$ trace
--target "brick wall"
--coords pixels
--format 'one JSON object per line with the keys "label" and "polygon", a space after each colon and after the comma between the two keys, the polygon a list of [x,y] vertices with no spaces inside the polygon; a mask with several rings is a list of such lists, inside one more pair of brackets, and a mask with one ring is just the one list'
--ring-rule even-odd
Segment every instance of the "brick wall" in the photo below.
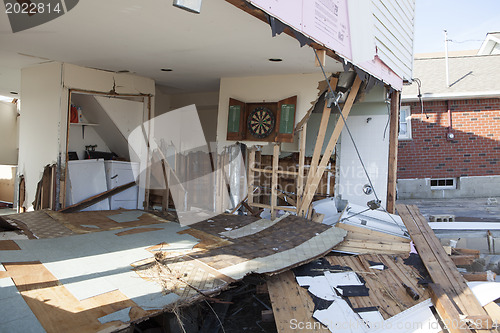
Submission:
{"label": "brick wall", "polygon": [[421,112],[420,103],[407,103],[402,105],[410,105],[412,116],[412,140],[399,141],[398,152],[398,179],[421,178],[432,178],[472,176],[500,175],[500,99],[476,99],[472,100],[449,101],[449,106],[452,111],[452,132],[456,137],[452,140],[447,140],[449,122],[446,101],[434,101],[424,102],[424,109],[429,117],[428,119]]}

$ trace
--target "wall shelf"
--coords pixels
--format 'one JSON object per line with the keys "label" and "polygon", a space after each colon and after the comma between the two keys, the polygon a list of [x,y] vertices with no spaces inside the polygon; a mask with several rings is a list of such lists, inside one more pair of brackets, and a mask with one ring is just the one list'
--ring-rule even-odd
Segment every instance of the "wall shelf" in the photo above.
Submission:
{"label": "wall shelf", "polygon": [[77,123],[70,123],[70,125],[86,126],[99,126],[99,124],[92,123],[88,123],[81,122]]}

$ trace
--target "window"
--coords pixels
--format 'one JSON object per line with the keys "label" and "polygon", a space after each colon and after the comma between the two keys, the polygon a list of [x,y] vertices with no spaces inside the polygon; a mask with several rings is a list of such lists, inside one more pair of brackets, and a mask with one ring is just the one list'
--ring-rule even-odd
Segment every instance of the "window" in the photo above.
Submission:
{"label": "window", "polygon": [[439,179],[431,179],[430,181],[430,185],[432,190],[439,189],[455,189],[457,188],[456,183],[457,185],[456,178],[441,178]]}
{"label": "window", "polygon": [[400,110],[399,125],[399,132],[398,139],[401,140],[408,140],[412,138],[411,133],[411,115],[410,106],[401,106]]}

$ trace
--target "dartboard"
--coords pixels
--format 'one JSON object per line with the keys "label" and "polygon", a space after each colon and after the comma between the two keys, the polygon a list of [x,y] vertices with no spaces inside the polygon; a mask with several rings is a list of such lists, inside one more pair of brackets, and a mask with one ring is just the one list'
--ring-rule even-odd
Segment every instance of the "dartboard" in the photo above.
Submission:
{"label": "dartboard", "polygon": [[256,137],[260,138],[264,138],[268,136],[273,132],[275,125],[275,116],[270,109],[263,107],[256,107],[250,114],[248,118],[248,127],[250,134]]}

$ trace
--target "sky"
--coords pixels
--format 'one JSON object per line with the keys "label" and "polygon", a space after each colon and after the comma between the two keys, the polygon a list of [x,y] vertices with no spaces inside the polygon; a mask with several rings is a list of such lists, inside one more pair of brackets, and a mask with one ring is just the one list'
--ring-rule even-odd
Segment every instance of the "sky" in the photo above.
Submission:
{"label": "sky", "polygon": [[416,0],[415,35],[415,53],[444,52],[444,30],[448,30],[448,39],[453,41],[448,43],[448,51],[454,51],[479,49],[488,32],[500,32],[500,0]]}

